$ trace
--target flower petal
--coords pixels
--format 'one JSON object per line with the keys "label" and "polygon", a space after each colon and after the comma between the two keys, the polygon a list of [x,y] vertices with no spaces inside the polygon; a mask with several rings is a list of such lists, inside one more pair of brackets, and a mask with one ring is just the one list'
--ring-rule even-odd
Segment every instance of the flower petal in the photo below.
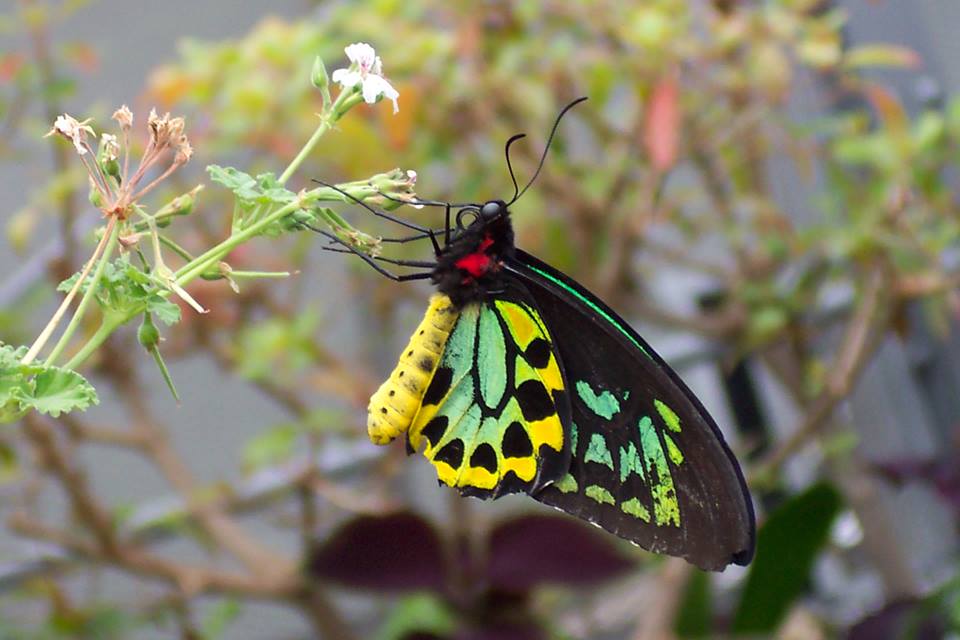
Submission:
{"label": "flower petal", "polygon": [[382,80],[379,76],[369,75],[363,81],[362,89],[364,101],[369,104],[375,103],[382,93],[382,88],[380,82]]}
{"label": "flower petal", "polygon": [[347,69],[338,69],[332,73],[332,80],[339,83],[343,88],[348,89],[355,87],[358,84],[362,82],[361,73]]}
{"label": "flower petal", "polygon": [[360,42],[349,45],[345,48],[345,52],[349,60],[364,69],[369,69],[375,63],[376,55],[374,48],[369,44]]}

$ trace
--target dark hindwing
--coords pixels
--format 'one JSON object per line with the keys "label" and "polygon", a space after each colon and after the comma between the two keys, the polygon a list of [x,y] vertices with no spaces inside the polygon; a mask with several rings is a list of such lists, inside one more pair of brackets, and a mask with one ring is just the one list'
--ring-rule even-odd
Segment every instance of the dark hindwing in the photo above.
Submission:
{"label": "dark hindwing", "polygon": [[495,294],[463,306],[444,348],[443,354],[407,435],[410,450],[421,449],[435,467],[440,481],[459,490],[461,494],[483,498],[495,498],[508,493],[535,492],[564,475],[570,466],[570,405],[556,348],[530,294],[512,278]]}
{"label": "dark hindwing", "polygon": [[580,285],[519,249],[515,258],[507,262],[507,269],[518,277],[533,298],[556,344],[563,366],[572,415],[571,434],[573,452],[569,474],[533,495],[536,499],[594,523],[653,552],[683,557],[703,569],[718,570],[730,563],[747,564],[752,557],[755,543],[755,523],[752,505],[740,468],[711,417],[679,378],[624,321]]}

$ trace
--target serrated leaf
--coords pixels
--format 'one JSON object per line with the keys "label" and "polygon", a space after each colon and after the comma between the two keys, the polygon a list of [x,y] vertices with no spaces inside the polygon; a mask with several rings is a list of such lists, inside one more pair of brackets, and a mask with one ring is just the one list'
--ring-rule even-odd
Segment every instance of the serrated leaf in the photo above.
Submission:
{"label": "serrated leaf", "polygon": [[25,346],[15,347],[11,345],[0,342],[0,373],[9,368],[20,367],[20,362],[26,354],[29,349]]}
{"label": "serrated leaf", "polygon": [[248,189],[254,189],[256,185],[256,181],[252,176],[233,167],[222,167],[218,165],[208,165],[206,168],[211,180],[224,186],[235,193],[241,190]]}
{"label": "serrated leaf", "polygon": [[21,394],[19,398],[22,406],[32,408],[41,413],[55,417],[76,410],[83,410],[100,402],[93,387],[85,378],[75,371],[50,366],[37,374],[33,381],[34,388],[27,393]]}
{"label": "serrated leaf", "polygon": [[178,323],[181,319],[181,309],[177,304],[169,300],[158,295],[153,295],[147,299],[147,311],[155,316],[156,319],[168,326]]}

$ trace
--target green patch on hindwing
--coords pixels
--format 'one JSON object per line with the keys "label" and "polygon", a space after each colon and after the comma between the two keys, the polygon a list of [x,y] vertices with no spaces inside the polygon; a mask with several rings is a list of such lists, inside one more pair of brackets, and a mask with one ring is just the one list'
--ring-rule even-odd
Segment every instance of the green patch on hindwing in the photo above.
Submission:
{"label": "green patch on hindwing", "polygon": [[[635,424],[635,434],[625,434],[626,444],[611,447],[611,433],[626,426],[622,424],[588,433],[586,444],[581,453],[583,462],[602,466],[614,474],[607,487],[644,487],[649,501],[638,495],[623,495],[595,483],[589,483],[584,487],[579,487],[576,479],[569,475],[556,485],[564,494],[583,490],[584,496],[600,504],[616,505],[623,513],[660,526],[680,526],[681,516],[671,466],[680,466],[684,461],[684,454],[674,437],[682,431],[679,416],[664,402],[655,398],[652,403],[655,412],[640,417]],[[577,395],[583,404],[599,421],[612,422],[618,416],[629,397],[629,391],[618,393],[611,389],[594,388],[586,379],[575,383]],[[572,436],[575,452],[581,451],[576,446],[577,430],[575,424]]]}

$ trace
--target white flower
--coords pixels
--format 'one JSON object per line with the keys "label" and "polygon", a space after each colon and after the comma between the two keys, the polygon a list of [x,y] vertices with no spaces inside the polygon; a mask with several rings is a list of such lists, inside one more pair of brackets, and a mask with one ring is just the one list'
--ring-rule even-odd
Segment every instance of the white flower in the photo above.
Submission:
{"label": "white flower", "polygon": [[355,43],[345,47],[345,52],[352,65],[348,69],[336,69],[332,75],[332,80],[339,83],[344,89],[351,89],[360,84],[364,101],[373,105],[381,96],[393,101],[393,112],[398,113],[397,99],[399,94],[382,75],[382,61],[376,54],[372,46],[366,43]]}
{"label": "white flower", "polygon": [[44,137],[46,137],[57,134],[71,141],[74,145],[78,154],[83,155],[87,153],[87,148],[86,135],[94,135],[94,131],[88,124],[92,119],[88,119],[80,122],[68,114],[64,114],[57,117],[52,128]]}

